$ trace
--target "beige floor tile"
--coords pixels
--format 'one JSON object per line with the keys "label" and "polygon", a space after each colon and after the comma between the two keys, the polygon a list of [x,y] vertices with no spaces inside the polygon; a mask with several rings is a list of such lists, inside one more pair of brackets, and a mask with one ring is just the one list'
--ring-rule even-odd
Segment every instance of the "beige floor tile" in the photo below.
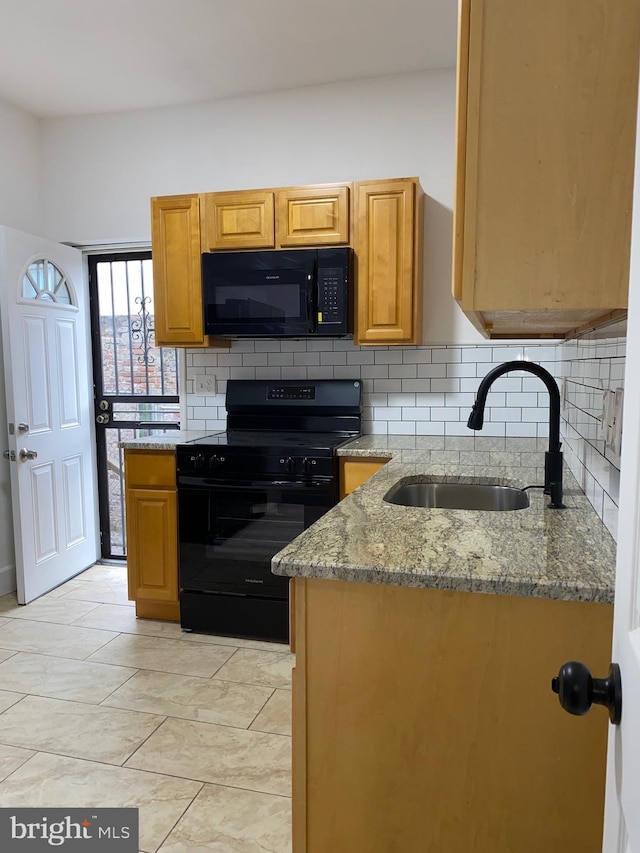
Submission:
{"label": "beige floor tile", "polygon": [[[265,706],[251,725],[249,729],[291,736],[292,700],[291,692],[286,690],[276,690]],[[0,676],[2,670],[0,666]]]}
{"label": "beige floor tile", "polygon": [[[202,646],[192,647],[179,640],[133,635],[122,634],[90,657],[89,660],[104,662],[144,669],[206,677],[212,676],[233,653],[234,649],[220,646]],[[2,645],[2,633],[4,629],[0,628],[0,648]],[[77,630],[90,630],[78,628]]]}
{"label": "beige floor tile", "polygon": [[113,764],[122,764],[157,727],[164,719],[160,716],[34,696],[26,696],[21,702],[5,711],[0,717],[0,743]]}
{"label": "beige floor tile", "polygon": [[290,795],[291,753],[291,740],[287,737],[198,722],[169,718],[159,728],[137,751],[127,762],[126,766],[224,785],[286,796]]}
{"label": "beige floor tile", "polygon": [[0,665],[0,683],[4,689],[18,691],[35,695],[98,704],[136,672],[133,668],[27,653],[18,653]]}
{"label": "beige floor tile", "polygon": [[6,660],[16,654],[16,651],[0,648],[0,661]]}
{"label": "beige floor tile", "polygon": [[119,604],[134,607],[134,602],[128,600],[126,584],[98,581],[82,580],[78,579],[71,590],[63,596],[63,598],[76,600],[91,601],[98,603],[106,603]]}
{"label": "beige floor tile", "polygon": [[138,807],[140,811],[140,851],[155,851],[202,787],[201,783],[145,772],[41,753],[35,755],[0,785],[0,807],[49,807],[53,804],[62,807]]}
{"label": "beige floor tile", "polygon": [[4,625],[2,624],[7,624],[10,620],[6,618],[2,617],[0,617],[0,626]]}
{"label": "beige floor tile", "polygon": [[118,635],[113,632],[83,627],[12,619],[9,624],[0,627],[0,648],[78,659],[83,659]]}
{"label": "beige floor tile", "polygon": [[233,646],[237,648],[245,648],[282,653],[289,653],[289,648],[288,644],[250,640],[241,638],[227,637],[186,631],[181,633],[183,638],[187,642],[215,644]]}
{"label": "beige floor tile", "polygon": [[57,598],[65,596],[75,588],[82,586],[82,582],[77,581],[76,578],[72,578],[72,579],[46,593],[38,600]]}
{"label": "beige floor tile", "polygon": [[72,623],[76,625],[84,625],[88,627],[102,628],[125,633],[165,637],[173,639],[180,639],[183,633],[179,623],[145,619],[138,619],[133,608],[122,605],[110,604],[100,604],[88,614],[77,619]]}
{"label": "beige floor tile", "polygon": [[75,577],[77,580],[105,582],[112,584],[118,585],[126,589],[127,585],[127,570],[126,563],[120,566],[102,565],[94,565]]}
{"label": "beige floor tile", "polygon": [[94,602],[70,600],[64,597],[43,597],[23,606],[16,603],[15,607],[2,611],[5,615],[13,619],[24,619],[32,621],[41,621],[62,624],[70,624],[76,619],[85,615],[100,605]]}
{"label": "beige floor tile", "polygon": [[291,806],[289,798],[213,785],[205,785],[160,849],[160,853],[193,853],[210,850],[220,853],[291,853]]}
{"label": "beige floor tile", "polygon": [[[104,705],[229,726],[247,728],[273,692],[268,688],[225,682],[215,679],[182,676],[171,673],[140,671],[105,700]],[[0,665],[0,680],[2,676],[2,665]]]}
{"label": "beige floor tile", "polygon": [[22,765],[26,761],[36,753],[31,750],[9,746],[0,744],[0,781],[5,779]]}
{"label": "beige floor tile", "polygon": [[276,688],[291,688],[291,671],[295,661],[295,656],[288,653],[267,652],[249,649],[239,649],[228,662],[217,672],[215,677],[225,680]]}
{"label": "beige floor tile", "polygon": [[17,602],[17,598],[15,593],[11,593],[0,597],[0,613],[3,613],[18,606]]}
{"label": "beige floor tile", "polygon": [[[15,704],[23,698],[25,694],[2,689],[0,692],[0,713]],[[2,683],[4,688],[4,683],[0,675],[0,683]]]}

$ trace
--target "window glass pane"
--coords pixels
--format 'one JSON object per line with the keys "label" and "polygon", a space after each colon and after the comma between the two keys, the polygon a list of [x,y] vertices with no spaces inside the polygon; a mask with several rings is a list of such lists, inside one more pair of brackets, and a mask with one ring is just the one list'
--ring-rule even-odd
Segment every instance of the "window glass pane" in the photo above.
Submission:
{"label": "window glass pane", "polygon": [[21,297],[27,299],[36,299],[49,303],[53,302],[65,305],[73,305],[72,292],[63,274],[55,264],[45,259],[38,259],[30,264],[22,282]]}

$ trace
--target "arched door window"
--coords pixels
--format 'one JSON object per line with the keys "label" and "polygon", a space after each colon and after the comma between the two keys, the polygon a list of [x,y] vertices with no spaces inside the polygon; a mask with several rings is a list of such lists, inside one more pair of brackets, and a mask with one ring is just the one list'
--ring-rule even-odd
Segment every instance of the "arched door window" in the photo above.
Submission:
{"label": "arched door window", "polygon": [[72,288],[65,275],[53,262],[46,259],[37,259],[30,263],[23,277],[21,295],[23,299],[54,303],[61,305],[74,306],[75,302]]}

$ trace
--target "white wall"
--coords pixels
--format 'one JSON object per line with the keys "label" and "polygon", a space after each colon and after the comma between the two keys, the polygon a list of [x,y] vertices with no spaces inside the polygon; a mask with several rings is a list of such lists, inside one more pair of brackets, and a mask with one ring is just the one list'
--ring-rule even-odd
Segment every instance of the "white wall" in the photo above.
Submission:
{"label": "white wall", "polygon": [[[43,230],[42,201],[41,192],[40,123],[36,118],[0,100],[0,224],[37,234]],[[9,472],[9,463],[0,458],[0,595],[15,589],[15,576]],[[0,452],[7,448],[6,405],[1,330],[0,333]],[[0,279],[0,287],[5,287],[5,282]]]}
{"label": "white wall", "polygon": [[40,139],[40,121],[35,117],[0,100],[0,224],[36,234],[40,234],[44,226],[42,203],[42,181]]}
{"label": "white wall", "polygon": [[418,175],[426,195],[425,224],[425,343],[476,343],[483,340],[450,297],[455,115],[455,76],[453,71],[404,75],[279,92],[187,106],[43,121],[45,235],[53,239],[83,244],[150,241],[149,198],[156,195]]}

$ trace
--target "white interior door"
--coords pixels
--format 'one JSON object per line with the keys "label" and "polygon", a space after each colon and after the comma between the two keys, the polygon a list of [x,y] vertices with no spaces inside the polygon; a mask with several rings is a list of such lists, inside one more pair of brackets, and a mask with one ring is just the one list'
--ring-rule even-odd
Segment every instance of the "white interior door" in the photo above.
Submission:
{"label": "white interior door", "polygon": [[622,683],[622,718],[620,726],[610,726],[608,755],[604,842],[603,853],[640,853],[640,383],[638,379],[640,372],[640,129],[639,125],[636,153],[633,224],[632,231],[629,316],[628,323],[620,501],[613,644],[612,660],[620,664]]}
{"label": "white interior door", "polygon": [[88,301],[80,251],[2,226],[0,230],[0,314],[2,322],[4,367],[6,383],[11,479],[18,601],[26,604],[94,563],[98,555],[98,532],[94,454],[92,392],[89,365]]}

